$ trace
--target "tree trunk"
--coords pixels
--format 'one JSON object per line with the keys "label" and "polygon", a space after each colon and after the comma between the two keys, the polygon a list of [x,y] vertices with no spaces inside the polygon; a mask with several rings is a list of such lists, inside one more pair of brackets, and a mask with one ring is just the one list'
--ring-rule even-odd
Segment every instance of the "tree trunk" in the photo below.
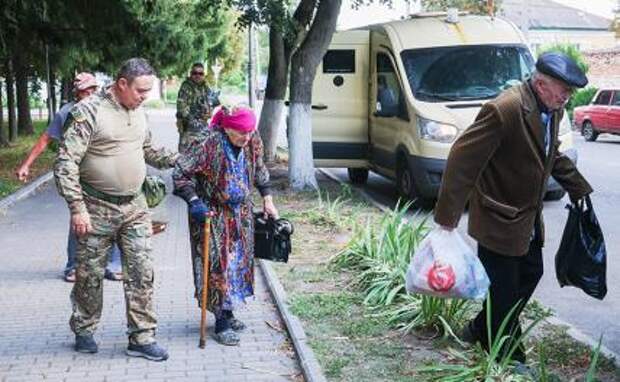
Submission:
{"label": "tree trunk", "polygon": [[318,185],[315,175],[315,170],[313,162],[312,143],[311,108],[309,104],[297,103],[291,103],[289,107],[290,113],[288,120],[289,160],[288,167],[289,173],[289,181],[290,185],[293,190],[318,189]]}
{"label": "tree trunk", "polygon": [[278,135],[282,128],[282,121],[284,113],[284,98],[286,94],[286,88],[288,81],[288,66],[291,55],[287,51],[282,33],[275,28],[271,28],[269,37],[270,51],[268,73],[266,86],[265,97],[258,127],[264,146],[265,162],[273,162],[275,158],[277,147],[277,141]]}
{"label": "tree trunk", "polygon": [[51,88],[50,89],[52,112],[54,114],[58,111],[58,107],[56,93],[56,75],[54,71],[52,71],[50,75],[51,80],[50,83]]}
{"label": "tree trunk", "polygon": [[14,79],[14,74],[12,68],[12,62],[9,58],[6,63],[6,70],[5,79],[6,83],[7,105],[8,112],[7,113],[9,136],[9,141],[14,142],[17,138],[17,122],[15,110],[15,102]]}
{"label": "tree trunk", "polygon": [[166,81],[163,79],[159,79],[159,84],[160,98],[164,103],[164,105],[167,101],[166,96]]}
{"label": "tree trunk", "polygon": [[52,122],[54,114],[53,106],[52,101],[52,71],[49,54],[49,46],[46,42],[45,47],[45,53],[46,75],[46,80],[47,96],[46,103],[48,116],[47,117],[47,123],[48,125]]}
{"label": "tree trunk", "polygon": [[2,83],[0,80],[0,146],[7,146],[8,144],[8,135],[5,130],[4,125],[4,109],[2,97]]}
{"label": "tree trunk", "polygon": [[293,189],[300,190],[311,188],[316,189],[317,185],[313,161],[312,146],[311,112],[312,86],[317,68],[328,47],[336,27],[336,23],[341,6],[342,0],[321,0],[319,4],[313,23],[303,42],[293,55],[291,64],[290,105],[290,115],[288,123],[289,143],[289,183]]}
{"label": "tree trunk", "polygon": [[17,124],[19,133],[30,135],[34,133],[30,111],[28,81],[28,66],[24,61],[21,53],[17,52],[15,55],[14,65],[16,90],[18,114]]}
{"label": "tree trunk", "polygon": [[72,81],[70,77],[64,76],[63,75],[61,82],[61,103],[60,105],[61,107],[65,104],[71,101],[72,99],[71,92],[72,94]]}

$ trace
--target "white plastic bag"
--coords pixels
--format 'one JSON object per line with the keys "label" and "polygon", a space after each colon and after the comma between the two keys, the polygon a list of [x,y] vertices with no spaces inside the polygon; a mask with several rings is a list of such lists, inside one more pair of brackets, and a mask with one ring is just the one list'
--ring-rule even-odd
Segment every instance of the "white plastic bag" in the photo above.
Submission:
{"label": "white plastic bag", "polygon": [[473,251],[465,242],[456,230],[449,231],[437,227],[422,241],[413,255],[406,276],[406,288],[408,292],[425,294],[440,297],[471,299],[483,299],[486,295],[490,282],[482,264]]}

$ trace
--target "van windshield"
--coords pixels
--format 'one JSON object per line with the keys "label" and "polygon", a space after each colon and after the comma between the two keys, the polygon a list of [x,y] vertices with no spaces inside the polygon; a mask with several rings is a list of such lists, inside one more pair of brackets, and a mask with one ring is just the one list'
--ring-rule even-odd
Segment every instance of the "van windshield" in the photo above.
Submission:
{"label": "van windshield", "polygon": [[494,45],[480,45],[478,46],[466,46],[412,49],[403,51],[401,55],[411,89],[416,99],[429,102],[438,102],[494,98],[503,90],[520,83],[529,77],[534,67],[534,61],[526,46]]}

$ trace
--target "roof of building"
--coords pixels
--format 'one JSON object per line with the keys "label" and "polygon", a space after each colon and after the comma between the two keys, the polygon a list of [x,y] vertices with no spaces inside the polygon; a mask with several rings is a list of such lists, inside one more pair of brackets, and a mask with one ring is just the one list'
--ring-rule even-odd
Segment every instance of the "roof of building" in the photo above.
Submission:
{"label": "roof of building", "polygon": [[504,17],[513,22],[522,30],[531,30],[535,29],[542,30],[553,29],[576,30],[609,30],[613,20],[588,13],[582,10],[563,5],[550,0],[503,0],[501,4],[501,8],[499,15]]}

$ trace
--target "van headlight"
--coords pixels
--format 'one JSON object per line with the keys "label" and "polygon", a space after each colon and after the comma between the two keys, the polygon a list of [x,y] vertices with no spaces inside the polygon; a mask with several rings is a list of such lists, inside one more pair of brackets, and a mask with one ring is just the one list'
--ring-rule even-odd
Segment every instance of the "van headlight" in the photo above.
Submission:
{"label": "van headlight", "polygon": [[568,113],[564,113],[563,117],[560,122],[559,127],[558,135],[563,135],[569,133],[571,130],[571,125],[570,120],[567,114]]}
{"label": "van headlight", "polygon": [[456,138],[458,133],[458,129],[454,126],[446,124],[441,123],[420,117],[417,117],[417,125],[420,136],[422,139],[444,143],[449,143],[453,142]]}

